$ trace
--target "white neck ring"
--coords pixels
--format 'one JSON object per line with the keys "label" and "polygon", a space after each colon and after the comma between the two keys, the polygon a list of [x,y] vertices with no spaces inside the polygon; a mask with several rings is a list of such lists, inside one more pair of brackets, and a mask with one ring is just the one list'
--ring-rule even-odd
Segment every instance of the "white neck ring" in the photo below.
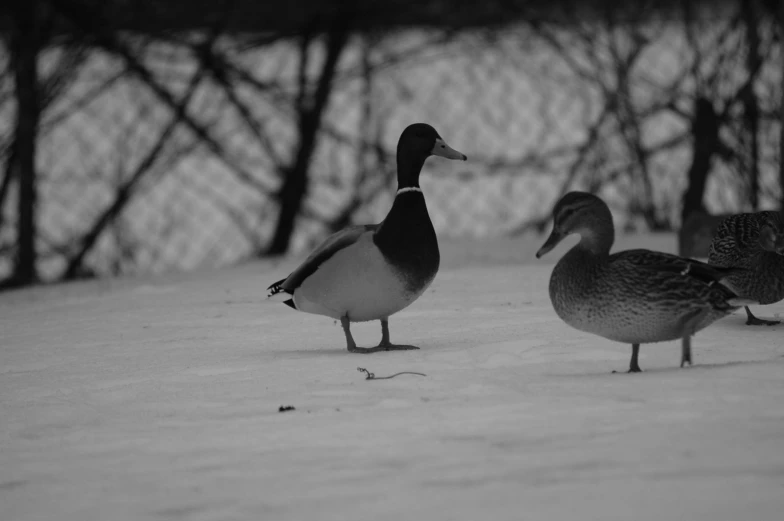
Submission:
{"label": "white neck ring", "polygon": [[397,191],[396,195],[400,195],[407,192],[417,192],[422,193],[422,192],[421,188],[417,187],[404,187],[406,188],[402,188]]}

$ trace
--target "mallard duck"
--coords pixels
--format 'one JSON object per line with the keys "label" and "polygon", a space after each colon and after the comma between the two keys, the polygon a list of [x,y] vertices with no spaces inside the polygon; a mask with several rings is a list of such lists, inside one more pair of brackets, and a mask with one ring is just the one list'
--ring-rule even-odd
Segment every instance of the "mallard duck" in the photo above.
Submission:
{"label": "mallard duck", "polygon": [[[432,126],[421,122],[407,127],[400,136],[397,148],[397,169],[398,189],[392,206],[384,220],[379,224],[352,226],[333,234],[314,250],[306,260],[287,277],[268,287],[268,298],[280,300],[296,310],[331,317],[340,321],[345,335],[348,351],[354,353],[369,353],[381,351],[419,349],[415,346],[391,344],[387,318],[414,302],[432,282],[439,268],[440,256],[436,234],[428,214],[424,195],[419,185],[419,175],[426,159],[433,155],[455,160],[467,160],[466,156],[448,146]],[[350,322],[381,320],[382,338],[377,347],[358,348],[350,332]]]}
{"label": "mallard duck", "polygon": [[[737,294],[758,302],[763,305],[775,303],[784,299],[784,217],[781,212],[771,211],[763,211],[754,213],[744,213],[730,216],[723,220],[717,229],[710,245],[708,263],[717,266],[746,268],[731,275],[723,282]],[[770,325],[779,324],[780,320],[763,320],[754,316],[746,305],[747,325]]]}
{"label": "mallard duck", "polygon": [[549,295],[555,311],[562,320],[574,328],[620,342],[633,344],[629,372],[641,372],[638,360],[640,344],[682,339],[681,367],[691,363],[691,335],[737,309],[746,302],[720,283],[730,270],[713,267],[701,262],[669,254],[643,249],[630,250],[609,254],[615,238],[612,214],[603,200],[589,193],[575,191],[566,194],[558,201],[553,211],[554,226],[551,234],[536,254],[539,259],[569,235],[576,232],[582,239],[562,257],[553,269],[549,284]]}

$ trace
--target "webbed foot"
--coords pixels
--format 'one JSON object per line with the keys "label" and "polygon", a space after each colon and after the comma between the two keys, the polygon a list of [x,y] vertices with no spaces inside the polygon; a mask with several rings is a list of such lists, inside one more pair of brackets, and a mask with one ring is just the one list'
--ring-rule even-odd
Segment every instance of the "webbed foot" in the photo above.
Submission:
{"label": "webbed foot", "polygon": [[412,345],[399,345],[388,343],[380,343],[379,345],[374,347],[368,348],[363,348],[354,346],[348,348],[348,351],[352,353],[358,353],[367,354],[384,351],[394,351],[413,350],[417,350],[420,348]]}
{"label": "webbed foot", "polygon": [[748,307],[746,305],[745,309],[747,314],[747,320],[746,325],[765,325],[770,326],[778,324],[782,321],[778,320],[767,320],[758,318],[753,315]]}

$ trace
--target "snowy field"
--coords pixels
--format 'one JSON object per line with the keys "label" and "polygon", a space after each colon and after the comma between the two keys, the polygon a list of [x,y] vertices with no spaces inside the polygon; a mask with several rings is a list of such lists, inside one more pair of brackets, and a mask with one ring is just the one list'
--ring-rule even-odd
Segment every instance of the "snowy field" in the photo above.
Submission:
{"label": "snowy field", "polygon": [[[642,374],[611,373],[628,368],[630,347],[575,331],[558,320],[546,295],[550,269],[568,245],[562,245],[540,262],[532,258],[541,238],[513,240],[443,241],[443,269],[426,295],[389,321],[393,341],[419,345],[422,350],[361,355],[346,353],[341,328],[330,320],[264,302],[266,285],[286,275],[294,260],[278,265],[255,263],[224,270],[64,285],[0,295],[0,520],[114,521],[119,520],[571,520],[780,520],[784,511],[784,326],[749,328],[742,311],[697,334],[693,342],[695,367],[681,369],[679,341],[641,347]],[[618,248],[643,245],[673,252],[674,237],[621,237]],[[378,322],[353,326],[358,345],[375,345],[380,335]],[[357,366],[383,377],[403,370],[424,373],[368,382]],[[759,317],[784,315],[784,304],[754,308]],[[279,406],[296,408],[280,414]]]}

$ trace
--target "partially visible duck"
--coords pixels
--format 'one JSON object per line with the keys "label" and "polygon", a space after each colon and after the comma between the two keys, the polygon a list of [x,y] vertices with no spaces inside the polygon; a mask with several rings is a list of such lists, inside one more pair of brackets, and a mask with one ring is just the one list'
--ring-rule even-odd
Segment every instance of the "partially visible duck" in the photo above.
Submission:
{"label": "partially visible duck", "polygon": [[[708,263],[715,266],[745,268],[729,276],[724,283],[737,294],[755,301],[762,305],[775,303],[784,299],[784,216],[781,212],[771,211],[737,214],[728,217],[720,223],[710,245]],[[766,320],[755,317],[746,305],[747,325],[770,325],[779,324],[780,320]]]}
{"label": "partially visible duck", "polygon": [[[419,185],[419,175],[426,159],[432,155],[452,159],[467,160],[465,155],[449,147],[433,127],[422,122],[407,127],[400,136],[397,148],[397,168],[398,190],[390,211],[381,223],[349,227],[330,236],[297,268],[286,278],[272,284],[267,297],[281,300],[294,309],[340,320],[345,335],[348,351],[354,353],[369,353],[381,351],[419,349],[415,346],[391,344],[387,318],[409,305],[421,296],[434,279],[439,268],[440,256],[436,234],[428,213],[424,195]],[[350,331],[350,322],[381,320],[382,338],[377,347],[358,348]]]}
{"label": "partially visible duck", "polygon": [[589,193],[575,191],[566,194],[557,203],[553,212],[554,224],[552,233],[536,254],[538,259],[551,250],[564,238],[573,233],[580,234],[581,240],[560,259],[554,268],[549,283],[550,298],[557,315],[571,327],[615,341],[632,344],[629,372],[641,372],[638,360],[640,344],[682,339],[681,367],[692,362],[690,337],[713,322],[731,313],[746,302],[720,283],[732,270],[713,267],[701,262],[669,254],[643,249],[630,250],[609,254],[615,238],[612,214],[603,200]]}

